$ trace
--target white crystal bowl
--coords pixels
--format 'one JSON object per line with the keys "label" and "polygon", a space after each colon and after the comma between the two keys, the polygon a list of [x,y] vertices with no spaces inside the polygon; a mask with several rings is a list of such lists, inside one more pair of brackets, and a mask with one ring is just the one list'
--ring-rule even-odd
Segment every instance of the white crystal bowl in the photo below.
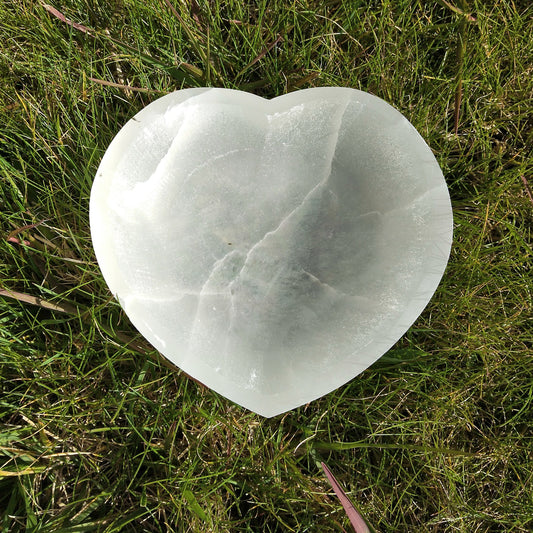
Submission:
{"label": "white crystal bowl", "polygon": [[105,280],[136,328],[167,358],[195,378],[239,404],[265,416],[273,416],[320,397],[352,379],[384,354],[407,330],[429,302],[444,272],[452,241],[452,212],[446,183],[433,154],[418,132],[398,111],[377,97],[353,89],[329,87],[303,90],[269,100],[247,93],[224,89],[186,89],[164,96],[143,109],[120,130],[103,157],[91,192],[90,219],[94,249]]}

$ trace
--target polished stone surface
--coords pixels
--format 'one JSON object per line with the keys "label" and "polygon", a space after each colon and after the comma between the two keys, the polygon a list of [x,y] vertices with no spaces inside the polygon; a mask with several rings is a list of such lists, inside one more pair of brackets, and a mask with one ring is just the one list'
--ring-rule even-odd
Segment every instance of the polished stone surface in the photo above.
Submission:
{"label": "polished stone surface", "polygon": [[452,213],[446,184],[432,152],[411,124],[387,103],[364,92],[343,88],[321,88],[298,91],[269,101],[245,92],[220,89],[192,89],[177,91],[153,102],[126,124],[111,143],[99,167],[91,194],[90,221],[95,252],[106,282],[135,326],[158,350],[187,373],[232,400],[264,416],[273,416],[308,402],[344,384],[377,360],[403,335],[428,303],[445,269],[452,241]]}

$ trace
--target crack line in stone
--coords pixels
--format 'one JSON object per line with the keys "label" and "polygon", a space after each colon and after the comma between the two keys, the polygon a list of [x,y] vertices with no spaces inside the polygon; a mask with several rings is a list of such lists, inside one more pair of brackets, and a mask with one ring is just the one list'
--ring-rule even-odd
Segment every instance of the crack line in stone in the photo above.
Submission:
{"label": "crack line in stone", "polygon": [[[335,154],[338,143],[342,122],[351,99],[346,98],[344,104],[341,109],[335,122],[336,131],[333,142],[331,143],[329,151],[330,151],[328,168],[323,179],[319,182],[306,194],[301,203],[294,208],[290,213],[283,218],[276,228],[268,232],[257,242],[249,249],[245,257],[244,264],[238,273],[228,285],[230,301],[230,317],[226,342],[224,353],[224,358],[228,355],[229,333],[233,326],[235,310],[234,299],[231,288],[244,271],[252,253],[264,242],[267,237],[274,234],[298,211],[306,204],[308,200],[317,190],[325,185],[330,178]],[[268,134],[264,136],[266,140]]]}
{"label": "crack line in stone", "polygon": [[[188,356],[190,356],[190,351],[192,344],[193,336],[195,331],[198,324],[202,300],[202,297],[208,295],[206,289],[209,283],[213,278],[216,272],[217,272],[223,267],[224,263],[228,257],[242,254],[237,250],[231,250],[220,259],[216,261],[211,272],[202,286],[198,294],[197,295],[198,299],[194,317],[192,322],[191,331],[189,338],[188,348],[189,352]],[[228,294],[227,291],[222,294]]]}
{"label": "crack line in stone", "polygon": [[234,149],[219,155],[212,156],[209,160],[202,164],[196,167],[187,175],[183,181],[184,185],[189,182],[193,175],[197,173],[197,172],[206,168],[217,160],[225,158],[236,153],[247,152],[253,152],[253,148],[237,148],[239,149]]}
{"label": "crack line in stone", "polygon": [[329,173],[327,170],[323,179],[319,182],[308,192],[300,203],[283,218],[276,228],[267,232],[263,237],[250,248],[246,255],[244,265],[231,283],[230,282],[230,287],[240,275],[246,266],[246,263],[255,249],[268,237],[277,233],[282,226],[298,211],[306,204],[308,200],[318,189],[326,184],[330,177],[335,153],[338,142],[341,124],[350,101],[347,97],[344,105],[342,108],[336,121],[337,130],[334,140],[331,144],[330,149]]}
{"label": "crack line in stone", "polygon": [[405,204],[389,209],[383,211],[379,211],[379,214],[383,216],[386,215],[404,211],[413,207],[413,203],[417,202],[437,189],[441,189],[443,187],[439,184],[438,184],[422,192],[411,198],[409,198],[409,202]]}
{"label": "crack line in stone", "polygon": [[352,298],[352,296],[341,291],[326,283],[322,281],[317,277],[311,273],[307,271],[302,269],[302,272],[308,276],[313,282],[317,283],[321,286],[325,288],[327,290],[331,291],[337,295],[339,295],[348,298]]}
{"label": "crack line in stone", "polygon": [[[161,173],[160,170],[167,161],[165,161],[169,158],[170,154],[178,140],[181,141],[179,138],[179,134],[185,122],[185,118],[181,122],[178,129],[175,133],[173,138],[166,152],[162,157],[156,166],[153,172],[149,175],[147,179],[134,185],[142,184],[146,184]],[[157,179],[153,181],[158,181]]]}

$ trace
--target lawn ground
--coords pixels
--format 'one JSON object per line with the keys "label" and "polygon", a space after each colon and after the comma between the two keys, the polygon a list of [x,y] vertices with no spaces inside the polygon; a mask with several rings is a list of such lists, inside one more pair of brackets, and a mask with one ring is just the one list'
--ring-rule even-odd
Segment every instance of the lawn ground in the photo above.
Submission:
{"label": "lawn ground", "polygon": [[[324,460],[364,515],[379,532],[525,532],[533,530],[533,450],[531,421],[533,394],[532,254],[533,186],[533,9],[528,1],[413,1],[299,0],[295,1],[179,0],[51,0],[53,8],[37,0],[0,1],[0,528],[1,532],[164,531],[195,532],[340,532],[351,528],[319,465]],[[455,234],[449,265],[438,291],[420,318],[387,355],[347,385],[311,404],[266,420],[199,385],[166,363],[138,336],[105,285],[92,250],[88,221],[88,204],[93,175],[108,144],[128,118],[159,96],[182,87],[213,86],[244,89],[269,98],[302,88],[329,85],[359,88],[385,99],[411,120],[432,148],[444,172],[453,202]]]}

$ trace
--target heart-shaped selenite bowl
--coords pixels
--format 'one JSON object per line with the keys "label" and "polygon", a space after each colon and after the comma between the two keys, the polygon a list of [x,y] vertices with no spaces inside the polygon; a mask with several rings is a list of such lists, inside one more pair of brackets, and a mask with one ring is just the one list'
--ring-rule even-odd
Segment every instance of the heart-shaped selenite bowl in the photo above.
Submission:
{"label": "heart-shaped selenite bowl", "polygon": [[452,242],[452,212],[446,183],[431,150],[407,119],[381,99],[357,90],[342,88],[319,88],[300,91],[269,100],[244,92],[222,89],[191,89],[178,91],[156,100],[131,119],[115,137],[102,159],[91,193],[90,218],[94,249],[107,284],[135,326],[163,355],[190,375],[235,402],[264,416],[273,416],[320,397],[352,379],[384,354],[407,330],[428,303],[444,272]]}

